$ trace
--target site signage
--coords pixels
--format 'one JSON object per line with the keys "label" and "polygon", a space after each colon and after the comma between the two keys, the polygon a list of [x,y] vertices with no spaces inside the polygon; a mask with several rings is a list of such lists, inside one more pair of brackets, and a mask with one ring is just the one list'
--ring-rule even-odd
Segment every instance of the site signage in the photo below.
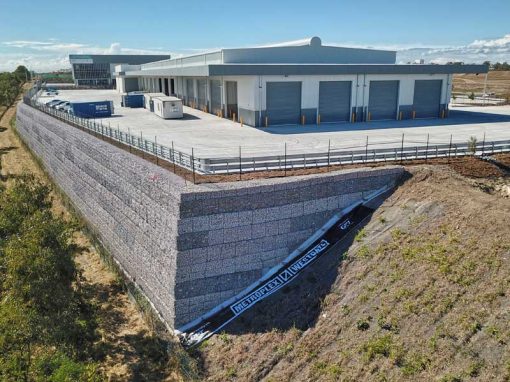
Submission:
{"label": "site signage", "polygon": [[255,305],[276,292],[296,279],[303,270],[327,252],[347,235],[350,231],[361,223],[374,211],[363,204],[357,204],[350,212],[343,216],[330,228],[304,250],[290,261],[282,265],[276,272],[272,272],[265,278],[261,279],[256,286],[246,291],[243,295],[238,297],[234,302],[207,316],[197,324],[179,332],[181,340],[185,346],[190,347],[195,346],[223,328],[227,324],[244,313]]}

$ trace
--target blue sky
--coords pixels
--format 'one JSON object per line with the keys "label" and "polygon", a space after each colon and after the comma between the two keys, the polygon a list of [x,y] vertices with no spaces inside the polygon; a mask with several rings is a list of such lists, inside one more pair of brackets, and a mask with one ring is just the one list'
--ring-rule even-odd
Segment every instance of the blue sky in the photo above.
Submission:
{"label": "blue sky", "polygon": [[362,1],[266,1],[171,1],[149,2],[125,0],[52,1],[44,2],[0,0],[0,70],[12,70],[16,64],[24,63],[37,70],[55,69],[68,66],[66,58],[69,53],[125,53],[162,52],[177,55],[223,47],[249,46],[297,39],[315,35],[320,36],[323,42],[351,46],[381,47],[399,50],[399,60],[403,61],[423,57],[429,61],[465,58],[468,63],[488,59],[510,61],[510,0],[486,0],[482,2],[473,0],[383,1],[368,0]]}

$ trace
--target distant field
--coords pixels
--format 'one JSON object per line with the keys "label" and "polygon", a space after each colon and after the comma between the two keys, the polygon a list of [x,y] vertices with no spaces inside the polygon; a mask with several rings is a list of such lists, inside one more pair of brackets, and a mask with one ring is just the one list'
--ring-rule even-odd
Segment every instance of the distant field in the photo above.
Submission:
{"label": "distant field", "polygon": [[[483,93],[484,87],[485,75],[483,74],[478,75],[472,74],[459,74],[454,75],[453,86],[453,92],[458,93]],[[488,75],[486,93],[494,93],[498,96],[504,98],[510,98],[510,71],[491,71]]]}

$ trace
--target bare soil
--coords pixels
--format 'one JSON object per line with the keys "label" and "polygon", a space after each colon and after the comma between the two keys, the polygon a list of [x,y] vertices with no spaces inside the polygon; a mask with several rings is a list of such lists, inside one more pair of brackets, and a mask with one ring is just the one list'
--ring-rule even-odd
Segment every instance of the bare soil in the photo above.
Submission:
{"label": "bare soil", "polygon": [[484,191],[476,184],[485,180],[464,177],[445,165],[408,166],[409,177],[378,209],[358,235],[328,255],[282,292],[267,299],[201,346],[197,353],[202,363],[204,379],[211,381],[458,381],[509,381],[510,375],[510,199]]}
{"label": "bare soil", "polygon": [[[482,93],[484,90],[485,78],[485,74],[455,74],[453,80],[453,93]],[[488,73],[486,93],[494,93],[499,97],[510,99],[510,71],[491,71]]]}
{"label": "bare soil", "polygon": [[498,154],[494,155],[494,158],[498,161],[502,163],[507,166],[510,166],[510,153],[500,153],[502,154]]}
{"label": "bare soil", "polygon": [[[87,235],[82,231],[77,231],[74,237],[75,243],[84,250],[74,258],[82,274],[81,287],[85,290],[89,302],[96,308],[99,324],[99,334],[101,338],[97,345],[101,365],[101,369],[108,381],[175,381],[184,380],[179,359],[182,355],[182,351],[172,338],[163,339],[154,331],[127,293],[120,278],[104,264]],[[11,128],[10,121],[15,115],[15,106],[8,110],[0,121],[0,173],[2,182],[10,182],[24,172],[30,172],[49,182],[49,180]],[[73,216],[58,193],[52,192],[53,211],[67,219],[73,219]],[[176,352],[166,352],[169,345]]]}

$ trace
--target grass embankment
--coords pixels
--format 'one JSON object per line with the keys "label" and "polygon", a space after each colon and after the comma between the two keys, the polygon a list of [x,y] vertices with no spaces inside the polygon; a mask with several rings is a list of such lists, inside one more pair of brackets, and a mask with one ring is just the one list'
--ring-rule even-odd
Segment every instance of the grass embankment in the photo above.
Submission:
{"label": "grass embankment", "polygon": [[[376,212],[369,222],[356,236],[343,256],[341,252],[315,266],[294,285],[267,300],[203,345],[197,353],[203,360],[205,376],[214,381],[232,380],[253,381],[327,380],[356,381],[510,381],[510,200],[496,193],[483,192],[479,186],[481,179],[473,180],[459,175],[447,167],[435,166],[410,167],[412,175]],[[321,298],[309,299],[317,289],[325,290]],[[508,177],[498,179],[510,184]]]}
{"label": "grass embankment", "polygon": [[[61,381],[97,380],[124,381],[146,380],[163,381],[191,379],[196,376],[196,367],[172,337],[155,329],[139,310],[139,306],[129,296],[123,279],[100,258],[108,259],[106,253],[100,254],[92,244],[92,238],[85,233],[85,226],[73,212],[65,197],[55,189],[35,159],[14,133],[15,108],[11,107],[0,122],[0,182],[6,199],[0,203],[0,215],[17,204],[15,215],[10,213],[1,221],[12,226],[11,217],[24,213],[23,222],[15,232],[1,236],[6,249],[30,245],[30,252],[9,250],[9,263],[18,264],[16,268],[9,268],[1,262],[0,273],[23,273],[22,283],[13,284],[4,282],[4,277],[0,275],[0,288],[2,300],[15,301],[10,297],[17,289],[33,291],[35,295],[17,297],[16,309],[39,307],[35,313],[17,314],[11,304],[1,308],[4,320],[0,320],[0,343],[2,355],[0,380]],[[55,296],[60,288],[66,291],[68,299],[55,302],[47,296]],[[29,267],[32,263],[40,264],[44,259],[50,263],[44,267]],[[0,250],[0,258],[7,259],[3,244]],[[21,336],[27,326],[35,332],[28,332],[30,336]],[[39,324],[34,326],[32,321],[19,321],[25,316]],[[44,211],[44,221],[38,218],[40,212],[33,211]],[[57,267],[61,262],[65,263],[64,269]],[[14,331],[22,337],[11,336]],[[35,229],[34,221],[41,224]],[[8,316],[13,314],[17,321]],[[58,309],[50,304],[58,304]],[[63,317],[56,314],[68,314]]]}

